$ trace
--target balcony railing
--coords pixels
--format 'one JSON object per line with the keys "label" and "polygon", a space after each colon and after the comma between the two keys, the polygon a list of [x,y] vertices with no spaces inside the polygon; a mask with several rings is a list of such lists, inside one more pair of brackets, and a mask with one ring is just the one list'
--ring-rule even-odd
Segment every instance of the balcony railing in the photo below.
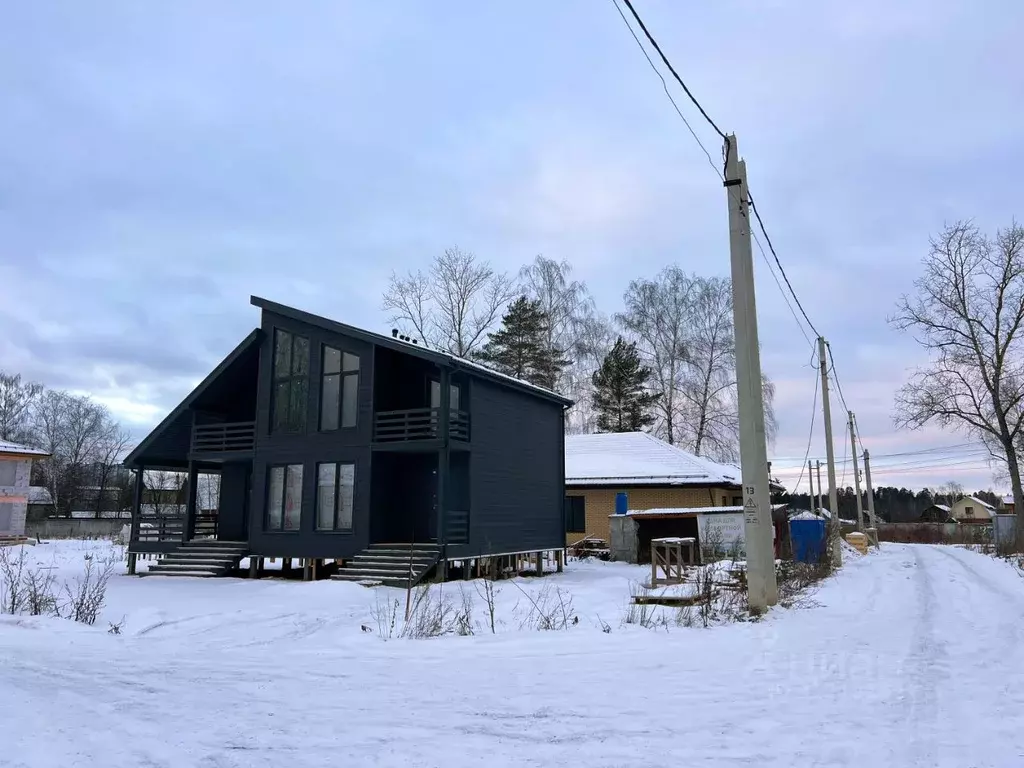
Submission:
{"label": "balcony railing", "polygon": [[196,453],[207,454],[237,452],[250,452],[254,450],[255,444],[255,422],[251,421],[240,422],[201,424],[194,425],[192,432],[191,452]]}
{"label": "balcony railing", "polygon": [[[143,515],[139,517],[137,529],[132,540],[140,542],[160,542],[181,541],[183,536],[185,519],[184,515],[174,514],[172,515]],[[193,532],[193,538],[217,538],[218,532],[218,514],[196,514]]]}
{"label": "balcony railing", "polygon": [[[440,435],[440,408],[420,408],[377,412],[374,419],[374,440],[378,442],[393,442],[437,439]],[[469,441],[469,414],[464,411],[451,410],[449,420],[449,435],[452,440]]]}
{"label": "balcony railing", "polygon": [[465,544],[469,542],[469,521],[470,515],[469,511],[463,510],[448,510],[445,515],[445,534],[444,539],[446,544]]}

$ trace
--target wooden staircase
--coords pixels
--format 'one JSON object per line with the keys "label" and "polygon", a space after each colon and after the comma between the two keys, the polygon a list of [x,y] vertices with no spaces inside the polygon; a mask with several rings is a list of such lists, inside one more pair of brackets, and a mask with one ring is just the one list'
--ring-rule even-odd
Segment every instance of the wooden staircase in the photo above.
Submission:
{"label": "wooden staircase", "polygon": [[440,559],[440,548],[435,544],[384,543],[372,545],[351,559],[331,578],[335,580],[355,582],[368,586],[384,586],[404,588],[417,584]]}
{"label": "wooden staircase", "polygon": [[248,555],[249,547],[248,542],[241,542],[199,539],[185,543],[150,566],[142,575],[199,577],[204,578],[224,576],[238,566],[241,559]]}

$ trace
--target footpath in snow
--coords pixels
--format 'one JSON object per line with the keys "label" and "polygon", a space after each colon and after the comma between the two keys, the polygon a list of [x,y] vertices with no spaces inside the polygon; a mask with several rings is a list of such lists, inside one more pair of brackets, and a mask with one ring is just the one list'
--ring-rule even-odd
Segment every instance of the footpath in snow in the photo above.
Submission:
{"label": "footpath in snow", "polygon": [[[891,544],[865,558],[854,559],[800,608],[773,610],[763,622],[653,631],[619,624],[631,581],[644,570],[610,563],[576,564],[564,574],[530,582],[529,590],[550,583],[572,594],[579,623],[565,632],[518,631],[424,640],[380,640],[372,617],[375,600],[403,594],[333,582],[113,578],[104,617],[93,629],[58,619],[0,618],[0,766],[102,766],[106,768],[149,766],[402,766],[705,766],[1024,766],[1024,580],[1005,563],[956,548]],[[71,542],[34,547],[36,560],[52,558],[63,576],[80,567],[83,549],[110,545]],[[499,610],[510,623],[518,590],[502,583]],[[107,623],[124,618],[123,635],[107,634]]]}

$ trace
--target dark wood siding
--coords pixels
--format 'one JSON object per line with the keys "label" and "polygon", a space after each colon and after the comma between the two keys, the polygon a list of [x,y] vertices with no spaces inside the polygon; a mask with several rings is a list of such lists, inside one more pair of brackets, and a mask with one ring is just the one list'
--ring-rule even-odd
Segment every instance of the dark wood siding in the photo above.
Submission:
{"label": "dark wood siding", "polygon": [[247,541],[247,521],[245,516],[248,515],[250,470],[251,466],[249,462],[225,463],[221,469],[218,519],[218,539],[237,541]]}
{"label": "dark wood siding", "polygon": [[[372,434],[374,355],[373,344],[264,311],[263,322],[264,337],[260,364],[257,418],[257,447],[253,470],[253,488],[249,520],[249,537],[252,551],[257,554],[299,557],[347,558],[364,549],[370,541],[371,457],[370,443]],[[276,435],[270,431],[270,414],[273,331],[277,327],[310,340],[310,372],[305,431]],[[360,359],[357,423],[355,427],[320,433],[318,427],[322,360],[320,347],[324,344],[358,355]],[[317,464],[323,462],[355,463],[353,527],[351,532],[316,531],[316,482]],[[299,531],[266,532],[264,522],[267,494],[267,467],[279,464],[299,464],[303,466],[302,515]]]}
{"label": "dark wood siding", "polygon": [[470,388],[470,407],[472,415],[471,449],[469,459],[470,489],[470,543],[466,548],[452,547],[452,555],[511,552],[560,548],[564,546],[563,507],[564,488],[563,425],[561,404],[532,396],[474,376]]}

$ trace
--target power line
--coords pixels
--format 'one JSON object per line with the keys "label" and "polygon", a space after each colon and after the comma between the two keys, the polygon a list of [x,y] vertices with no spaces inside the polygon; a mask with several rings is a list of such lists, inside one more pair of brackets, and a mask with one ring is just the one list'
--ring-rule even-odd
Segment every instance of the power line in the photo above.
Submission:
{"label": "power line", "polygon": [[774,258],[780,272],[801,313],[809,326],[816,336],[820,337],[821,335],[817,330],[804,309],[778,257],[758,210],[753,197],[749,192],[748,186],[748,195],[749,203],[763,235]]}
{"label": "power line", "polygon": [[[961,451],[966,448],[972,448],[972,452],[983,449],[978,447],[978,444],[968,442],[966,443],[957,444],[946,446],[941,446],[924,449],[884,454],[877,454],[872,456],[872,461],[878,459],[905,456],[911,456],[948,451],[952,452]],[[789,456],[785,457],[776,457],[773,461],[796,461],[800,459],[800,456]]]}
{"label": "power line", "polygon": [[722,172],[715,163],[710,153],[703,143],[678,105],[671,93],[664,77],[653,61],[622,10],[617,0],[611,0],[627,28],[643,54],[651,68],[660,80],[666,95],[670,101],[676,112],[706,156],[710,165],[718,176],[720,180],[724,179]]}
{"label": "power line", "polygon": [[833,355],[831,350],[830,343],[826,341],[826,348],[831,366],[831,372],[832,372],[841,401],[848,412],[851,411],[845,399],[836,369]]}
{"label": "power line", "polygon": [[680,76],[676,71],[659,45],[648,29],[632,4],[631,0],[623,0],[642,31],[669,71],[708,123],[724,141],[728,142],[727,136],[717,125],[694,96]]}
{"label": "power line", "polygon": [[809,345],[813,348],[813,342],[806,332],[803,325],[796,313],[772,266],[759,239],[753,231],[751,231],[753,238],[769,271],[800,331]]}
{"label": "power line", "polygon": [[[797,492],[801,483],[804,469],[807,465],[813,438],[813,434],[816,414],[819,376],[815,374],[815,389],[812,404],[810,426],[807,446],[803,463],[801,465],[801,471],[794,489],[793,493]],[[808,468],[809,481],[810,479],[810,473]]]}

